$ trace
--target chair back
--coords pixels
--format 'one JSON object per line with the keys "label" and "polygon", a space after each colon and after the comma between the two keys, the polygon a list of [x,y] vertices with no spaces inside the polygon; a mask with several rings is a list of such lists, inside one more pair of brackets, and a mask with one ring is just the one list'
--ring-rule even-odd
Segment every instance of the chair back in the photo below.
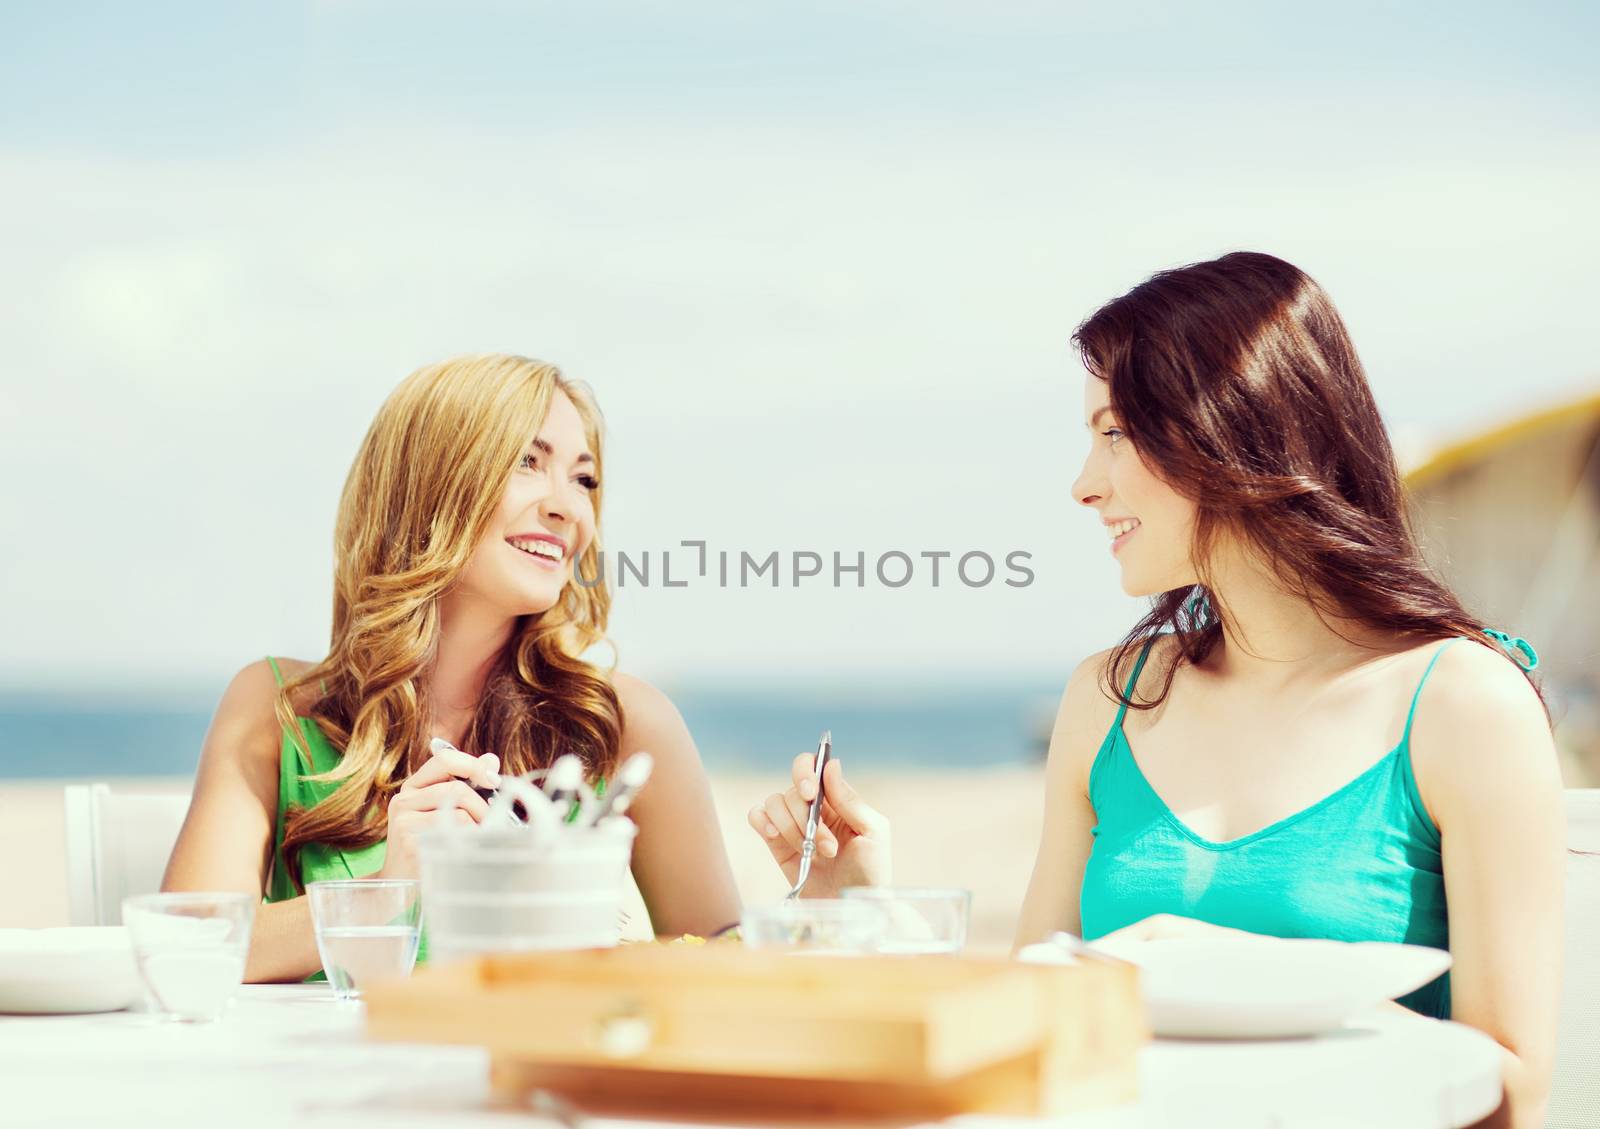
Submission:
{"label": "chair back", "polygon": [[108,784],[99,782],[65,787],[64,812],[70,919],[72,925],[121,925],[121,899],[131,895],[157,892],[189,805],[188,793],[114,792]]}
{"label": "chair back", "polygon": [[1600,1019],[1600,789],[1571,789],[1567,790],[1568,847],[1565,929],[1565,958],[1557,1052],[1547,1129],[1593,1129],[1600,1124]]}

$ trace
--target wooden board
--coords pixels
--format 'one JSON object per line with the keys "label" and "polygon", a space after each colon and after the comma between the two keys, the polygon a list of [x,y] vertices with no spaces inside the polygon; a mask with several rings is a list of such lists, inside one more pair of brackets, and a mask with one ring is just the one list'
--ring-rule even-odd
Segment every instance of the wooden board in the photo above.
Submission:
{"label": "wooden board", "polygon": [[1063,967],[941,957],[806,958],[714,945],[700,948],[648,945],[607,950],[489,957],[420,971],[412,978],[367,991],[367,1030],[374,1039],[485,1044],[495,1059],[495,1086],[510,1095],[547,1087],[585,1105],[660,1110],[739,1108],[937,1115],[965,1112],[1048,1114],[1133,1099],[1138,1049],[1147,1038],[1133,968],[1098,962]]}

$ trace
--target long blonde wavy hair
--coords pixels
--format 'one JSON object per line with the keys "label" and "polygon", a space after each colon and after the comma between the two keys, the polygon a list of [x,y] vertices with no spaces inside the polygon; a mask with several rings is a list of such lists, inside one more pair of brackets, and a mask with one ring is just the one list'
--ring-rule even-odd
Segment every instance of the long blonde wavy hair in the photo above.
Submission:
{"label": "long blonde wavy hair", "polygon": [[[294,702],[310,700],[304,712],[343,755],[334,770],[306,779],[341,783],[315,807],[287,812],[284,853],[297,884],[299,850],[311,843],[352,850],[386,838],[387,802],[427,756],[431,714],[427,686],[440,635],[439,599],[458,579],[489,529],[511,475],[558,393],[565,393],[579,412],[602,484],[601,416],[586,386],[566,380],[552,364],[513,355],[461,357],[421,368],[405,379],[381,407],[359,450],[342,492],[335,532],[335,584],[331,641],[327,657],[286,684],[276,696],[275,715],[310,760]],[[611,598],[599,568],[599,534],[579,559],[558,603],[545,613],[521,617],[488,680],[464,742],[469,751],[498,753],[504,773],[519,773],[546,766],[560,753],[577,752],[593,775],[608,774],[617,758],[623,719],[620,703],[608,677],[578,657],[604,637]],[[591,490],[597,530],[603,491]]]}

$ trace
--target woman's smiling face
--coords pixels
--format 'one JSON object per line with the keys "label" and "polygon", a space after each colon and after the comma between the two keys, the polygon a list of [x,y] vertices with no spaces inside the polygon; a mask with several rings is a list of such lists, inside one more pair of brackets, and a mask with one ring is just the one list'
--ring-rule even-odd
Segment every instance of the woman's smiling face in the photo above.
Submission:
{"label": "woman's smiling face", "polygon": [[591,494],[596,486],[594,459],[582,417],[568,396],[558,391],[553,397],[545,420],[512,473],[491,527],[475,551],[459,583],[460,588],[512,615],[540,614],[556,605],[577,561],[595,538],[595,514]]}
{"label": "woman's smiling face", "polygon": [[1112,551],[1121,565],[1122,589],[1130,596],[1148,596],[1199,583],[1190,553],[1197,506],[1159,478],[1141,458],[1132,441],[1123,432],[1110,401],[1108,384],[1088,373],[1085,388],[1085,421],[1091,433],[1091,446],[1083,468],[1073,486],[1074,498],[1096,511],[1113,536]]}

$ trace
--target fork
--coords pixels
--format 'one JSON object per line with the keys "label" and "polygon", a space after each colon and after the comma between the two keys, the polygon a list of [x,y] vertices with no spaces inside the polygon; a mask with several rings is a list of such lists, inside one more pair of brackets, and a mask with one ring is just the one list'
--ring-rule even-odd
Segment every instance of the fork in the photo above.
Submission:
{"label": "fork", "polygon": [[810,804],[801,852],[800,864],[795,884],[786,896],[785,901],[797,900],[809,876],[815,850],[815,838],[820,819],[824,796],[823,774],[826,766],[831,757],[831,731],[825,730],[822,734],[814,761],[815,794]]}
{"label": "fork", "polygon": [[584,1113],[561,1096],[549,1090],[540,1088],[534,1090],[526,1096],[526,1104],[533,1112],[554,1121],[564,1129],[582,1129],[590,1123]]}

